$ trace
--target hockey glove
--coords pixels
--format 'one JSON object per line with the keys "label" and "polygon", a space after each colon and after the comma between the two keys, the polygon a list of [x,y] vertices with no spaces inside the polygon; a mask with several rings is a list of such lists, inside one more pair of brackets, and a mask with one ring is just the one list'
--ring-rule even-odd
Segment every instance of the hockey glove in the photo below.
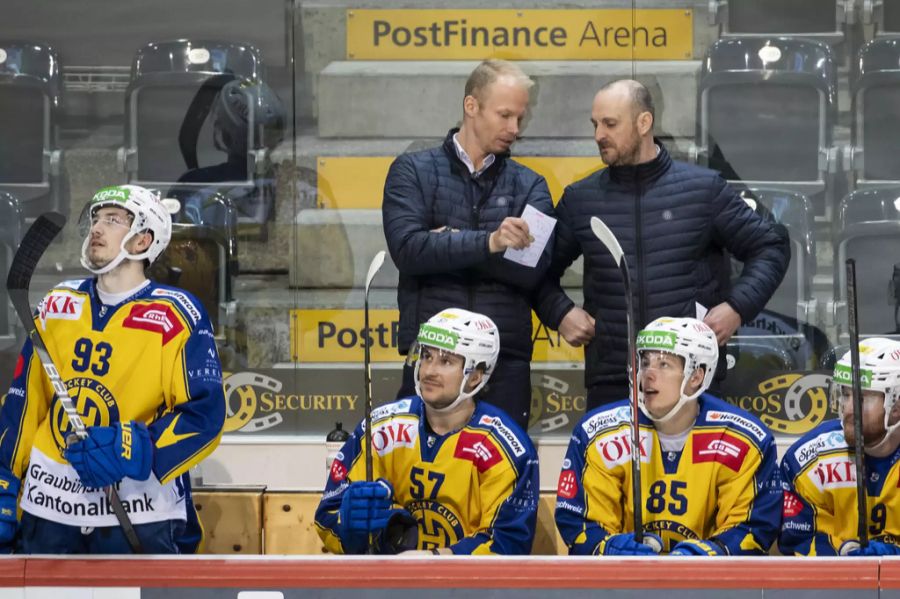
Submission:
{"label": "hockey glove", "polygon": [[[19,479],[9,471],[5,469],[0,469],[0,545],[10,545],[14,538],[17,528],[18,523],[17,518],[17,502],[20,485]],[[7,551],[12,549],[8,546]]]}
{"label": "hockey glove", "polygon": [[380,533],[387,525],[393,513],[393,490],[389,482],[384,479],[379,479],[374,482],[352,482],[343,493],[339,513],[339,521],[337,529],[345,553],[362,553],[366,549],[369,533]]}
{"label": "hockey glove", "polygon": [[692,556],[707,556],[726,555],[724,548],[714,541],[694,539],[689,539],[676,544],[671,551],[669,555]]}
{"label": "hockey glove", "polygon": [[381,536],[381,553],[388,554],[397,554],[405,551],[417,549],[418,543],[418,523],[406,509],[398,508],[392,510],[386,526]]}
{"label": "hockey glove", "polygon": [[860,544],[857,541],[853,540],[844,542],[841,546],[839,554],[847,556],[877,556],[900,555],[900,548],[896,545],[873,540],[869,541],[866,548],[860,548]]}
{"label": "hockey glove", "polygon": [[94,426],[88,428],[88,437],[71,445],[66,449],[65,456],[76,471],[84,486],[97,489],[104,488],[127,477],[139,481],[147,480],[150,476],[153,453],[153,447],[149,432],[145,424],[134,421],[123,423],[117,423],[113,426]]}
{"label": "hockey glove", "polygon": [[643,533],[643,543],[638,543],[635,539],[634,532],[609,535],[601,541],[597,549],[597,554],[606,555],[630,556],[645,555],[656,555],[662,548],[662,539],[655,534]]}

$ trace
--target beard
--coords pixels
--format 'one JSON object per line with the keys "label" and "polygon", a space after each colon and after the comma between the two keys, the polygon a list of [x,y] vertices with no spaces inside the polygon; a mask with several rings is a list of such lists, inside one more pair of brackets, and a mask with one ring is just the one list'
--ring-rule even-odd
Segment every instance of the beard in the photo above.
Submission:
{"label": "beard", "polygon": [[603,147],[598,145],[602,153],[603,149],[613,149],[616,153],[616,157],[607,163],[608,166],[619,166],[634,165],[638,164],[640,154],[641,140],[639,136],[635,134],[627,139],[619,146],[614,144]]}

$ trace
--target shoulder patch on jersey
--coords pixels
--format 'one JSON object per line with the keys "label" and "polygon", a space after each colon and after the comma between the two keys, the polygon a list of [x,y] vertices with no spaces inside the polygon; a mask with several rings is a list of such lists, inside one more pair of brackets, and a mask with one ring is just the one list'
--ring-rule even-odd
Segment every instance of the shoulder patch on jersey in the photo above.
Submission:
{"label": "shoulder patch on jersey", "polygon": [[163,346],[184,330],[184,326],[169,304],[162,303],[137,303],[132,306],[129,315],[124,319],[122,327],[144,330],[162,334]]}
{"label": "shoulder patch on jersey", "polygon": [[722,411],[709,411],[706,415],[706,421],[714,423],[731,423],[751,433],[758,441],[763,441],[766,436],[766,432],[764,428],[749,419],[734,413]]}
{"label": "shoulder patch on jersey", "polygon": [[373,422],[377,420],[382,419],[388,416],[400,413],[408,413],[412,403],[411,399],[403,399],[379,407],[372,410],[371,419]]}
{"label": "shoulder patch on jersey", "polygon": [[577,477],[574,471],[569,469],[561,471],[558,483],[557,493],[559,497],[566,499],[572,499],[577,495],[578,487]]}
{"label": "shoulder patch on jersey", "polygon": [[372,445],[377,454],[382,457],[390,453],[399,447],[413,448],[418,438],[418,424],[416,420],[409,418],[404,419],[393,419],[372,425]]}
{"label": "shoulder patch on jersey", "polygon": [[456,446],[454,450],[454,457],[460,459],[471,461],[475,466],[479,473],[483,473],[502,461],[502,457],[499,450],[486,434],[480,434],[464,430],[459,432]]}
{"label": "shoulder patch on jersey", "polygon": [[585,433],[590,438],[599,432],[605,429],[614,427],[622,423],[630,423],[631,419],[631,410],[630,406],[620,406],[610,410],[602,411],[592,416],[583,422],[581,426]]}
{"label": "shoulder patch on jersey", "polygon": [[513,431],[498,417],[485,414],[479,418],[478,424],[491,427],[498,435],[502,439],[506,442],[516,457],[520,457],[525,454],[526,450],[525,445],[521,442]]}
{"label": "shoulder patch on jersey", "polygon": [[803,506],[801,500],[793,493],[789,491],[783,491],[783,518],[786,519],[795,517],[802,512]]}
{"label": "shoulder patch on jersey", "polygon": [[842,430],[834,430],[825,432],[802,444],[794,450],[793,455],[801,468],[813,460],[821,453],[833,449],[849,449]]}
{"label": "shoulder patch on jersey", "polygon": [[835,488],[856,488],[856,470],[854,461],[847,454],[821,459],[815,466],[805,474],[820,491]]}
{"label": "shoulder patch on jersey", "polygon": [[692,435],[692,463],[715,462],[722,464],[735,472],[739,472],[749,450],[749,444],[737,437],[724,432],[713,432],[709,433],[697,432]]}
{"label": "shoulder patch on jersey", "polygon": [[74,293],[65,289],[54,289],[43,298],[38,306],[38,316],[43,329],[46,330],[46,321],[50,319],[78,320],[82,317],[83,307],[88,297],[83,294]]}
{"label": "shoulder patch on jersey", "polygon": [[186,313],[195,326],[200,320],[200,311],[191,298],[184,292],[169,289],[157,288],[152,290],[151,295],[158,297],[164,297],[173,299]]}
{"label": "shoulder patch on jersey", "polygon": [[[594,444],[607,468],[611,469],[616,466],[630,462],[632,455],[631,429],[611,433],[597,439]],[[640,461],[646,463],[650,462],[654,445],[651,432],[640,430]]]}

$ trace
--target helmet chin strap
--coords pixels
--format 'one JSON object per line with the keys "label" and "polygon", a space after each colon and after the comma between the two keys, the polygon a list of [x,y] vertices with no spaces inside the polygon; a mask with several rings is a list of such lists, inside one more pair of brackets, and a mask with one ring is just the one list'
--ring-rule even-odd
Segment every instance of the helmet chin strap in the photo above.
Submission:
{"label": "helmet chin strap", "polygon": [[106,265],[100,268],[95,267],[87,258],[90,245],[90,233],[85,239],[83,243],[81,261],[82,266],[91,272],[96,275],[103,275],[113,270],[127,258],[134,259],[139,259],[128,252],[125,247],[131,238],[135,236],[134,232],[130,231],[122,240],[118,255]]}
{"label": "helmet chin strap", "polygon": [[[689,376],[685,376],[682,382],[680,390],[680,396],[678,402],[664,415],[660,417],[653,416],[642,400],[640,403],[640,407],[645,416],[654,422],[663,423],[672,419],[688,401],[696,400],[703,391],[702,385],[695,393],[688,395],[685,394],[685,387],[693,373]],[[643,394],[642,389],[640,394]]]}
{"label": "helmet chin strap", "polygon": [[[461,383],[460,387],[460,391],[456,399],[446,407],[438,408],[429,406],[429,410],[439,414],[445,414],[453,411],[464,401],[473,397],[483,388],[487,381],[483,375],[481,382],[469,392],[464,391],[466,385],[472,373],[466,376]],[[414,373],[416,394],[421,397],[421,392],[419,380],[419,363],[417,362]]]}

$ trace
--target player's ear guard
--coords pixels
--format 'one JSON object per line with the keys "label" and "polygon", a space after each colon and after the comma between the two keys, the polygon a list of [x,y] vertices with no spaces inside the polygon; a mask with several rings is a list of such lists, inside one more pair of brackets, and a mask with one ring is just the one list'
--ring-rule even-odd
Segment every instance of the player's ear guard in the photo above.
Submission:
{"label": "player's ear guard", "polygon": [[418,523],[406,509],[393,509],[383,533],[381,541],[381,553],[388,554],[397,554],[408,550],[417,549],[418,543]]}

